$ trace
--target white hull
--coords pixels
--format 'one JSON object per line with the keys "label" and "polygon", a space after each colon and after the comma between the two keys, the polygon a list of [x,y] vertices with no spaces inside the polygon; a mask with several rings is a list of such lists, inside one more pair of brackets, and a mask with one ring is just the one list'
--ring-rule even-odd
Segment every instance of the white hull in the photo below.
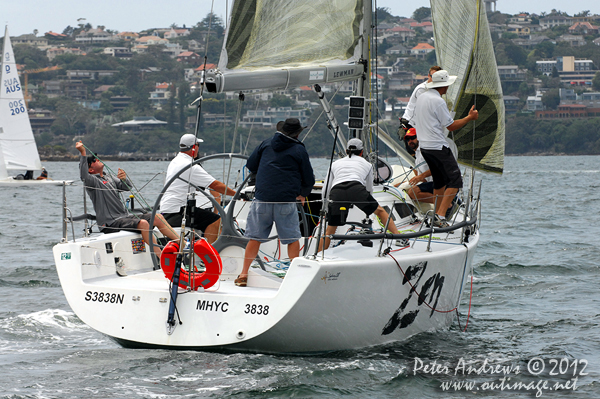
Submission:
{"label": "white hull", "polygon": [[6,179],[0,179],[0,187],[41,187],[54,186],[71,185],[75,182],[71,180],[19,180],[11,178]]}
{"label": "white hull", "polygon": [[[228,270],[228,265],[239,265],[242,249],[221,251],[224,273],[219,284],[203,292],[180,290],[177,300],[178,320],[182,321],[169,336],[166,323],[169,306],[169,283],[161,270],[153,271],[149,252],[133,253],[131,239],[139,239],[139,235],[124,232],[85,238],[58,244],[54,248],[54,256],[60,281],[71,308],[83,322],[127,347],[163,347],[175,349],[224,349],[273,353],[291,353],[316,352],[359,348],[405,340],[415,334],[449,327],[456,315],[455,311],[443,313],[458,306],[479,237],[478,232],[471,236],[468,243],[460,244],[461,230],[452,234],[434,234],[431,251],[427,251],[428,239],[417,239],[412,247],[400,248],[392,245],[393,240],[387,240],[383,248],[391,246],[393,259],[388,255],[377,256],[380,240],[373,240],[373,247],[366,247],[354,241],[327,250],[324,258],[309,259],[304,257],[294,259],[283,280],[259,269],[252,268],[247,287],[236,287],[232,281],[238,270]],[[123,259],[127,276],[122,278],[115,273],[115,255]],[[112,244],[113,253],[107,253],[107,242]]]}

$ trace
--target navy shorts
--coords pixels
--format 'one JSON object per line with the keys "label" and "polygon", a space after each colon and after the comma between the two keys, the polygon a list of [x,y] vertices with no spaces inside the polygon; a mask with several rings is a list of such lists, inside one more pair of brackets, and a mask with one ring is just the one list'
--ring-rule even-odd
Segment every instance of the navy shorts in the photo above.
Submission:
{"label": "navy shorts", "polygon": [[442,150],[431,150],[421,149],[422,155],[429,167],[433,181],[433,189],[450,188],[455,188],[459,189],[463,187],[463,183],[461,173],[456,159],[448,147],[443,147]]}
{"label": "navy shorts", "polygon": [[[220,219],[219,214],[213,212],[213,211],[201,208],[193,207],[194,211],[193,218],[193,226],[191,223],[191,208],[188,206],[186,217],[186,227],[191,227],[195,230],[205,231],[208,226]],[[178,213],[164,213],[165,220],[172,226],[178,228],[181,226],[185,207],[182,207]]]}
{"label": "navy shorts", "polygon": [[379,204],[367,190],[364,185],[356,181],[339,183],[331,189],[329,196],[330,203],[327,221],[330,226],[340,226],[345,224],[345,217],[351,205],[355,205],[360,209],[368,216],[374,212],[378,208]]}
{"label": "navy shorts", "polygon": [[431,193],[433,194],[434,187],[433,185],[433,181],[429,181],[431,182],[424,182],[417,185],[421,192]]}

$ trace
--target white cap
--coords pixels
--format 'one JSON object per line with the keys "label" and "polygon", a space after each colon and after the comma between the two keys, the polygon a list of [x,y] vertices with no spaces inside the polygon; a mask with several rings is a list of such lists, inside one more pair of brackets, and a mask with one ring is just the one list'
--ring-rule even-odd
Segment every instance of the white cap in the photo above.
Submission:
{"label": "white cap", "polygon": [[363,150],[363,143],[360,139],[356,138],[353,138],[349,140],[347,144],[347,149],[350,150]]}
{"label": "white cap", "polygon": [[203,142],[203,140],[195,137],[195,135],[191,134],[185,134],[181,137],[180,142],[180,151],[187,151],[189,150],[195,145]]}

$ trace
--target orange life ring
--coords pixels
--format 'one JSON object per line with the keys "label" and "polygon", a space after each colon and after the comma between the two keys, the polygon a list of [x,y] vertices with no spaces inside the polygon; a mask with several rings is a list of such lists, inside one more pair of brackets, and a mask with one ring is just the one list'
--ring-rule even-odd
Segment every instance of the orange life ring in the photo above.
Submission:
{"label": "orange life ring", "polygon": [[[209,288],[216,284],[222,271],[222,262],[219,254],[212,245],[208,243],[205,239],[199,239],[194,244],[194,253],[201,258],[205,266],[205,271],[191,273],[182,266],[180,274],[179,286],[183,288],[189,288],[196,290],[200,287]],[[161,255],[161,266],[167,279],[172,280],[176,262],[177,255],[179,251],[179,243],[175,241],[171,241],[164,248]],[[190,282],[190,274],[193,276]]]}

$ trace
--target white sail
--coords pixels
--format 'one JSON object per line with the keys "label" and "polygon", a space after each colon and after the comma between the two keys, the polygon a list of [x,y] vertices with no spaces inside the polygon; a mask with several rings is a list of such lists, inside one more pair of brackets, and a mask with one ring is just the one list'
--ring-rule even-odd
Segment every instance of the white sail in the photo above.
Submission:
{"label": "white sail", "polygon": [[281,89],[340,81],[355,80],[365,72],[364,66],[360,63],[364,26],[363,0],[246,0],[233,2],[228,31],[222,49],[218,70],[208,74],[207,89],[212,92],[258,89]]}
{"label": "white sail", "polygon": [[7,27],[5,31],[2,61],[0,99],[0,147],[4,161],[5,170],[41,170],[41,163],[31,127],[20,81],[18,75],[17,68]]}

